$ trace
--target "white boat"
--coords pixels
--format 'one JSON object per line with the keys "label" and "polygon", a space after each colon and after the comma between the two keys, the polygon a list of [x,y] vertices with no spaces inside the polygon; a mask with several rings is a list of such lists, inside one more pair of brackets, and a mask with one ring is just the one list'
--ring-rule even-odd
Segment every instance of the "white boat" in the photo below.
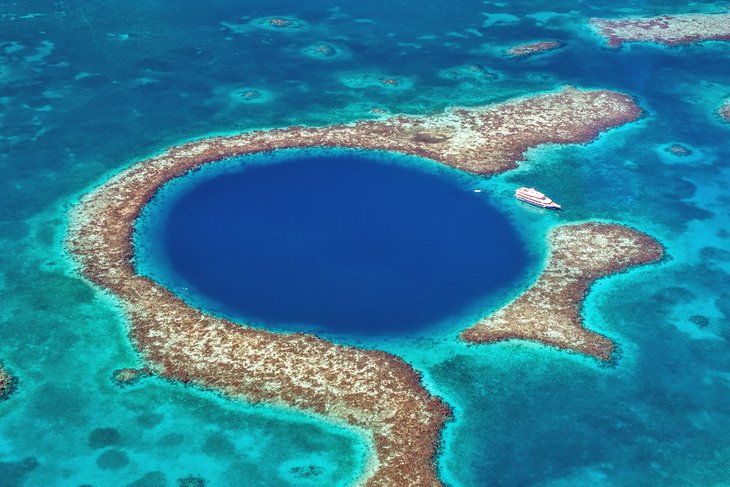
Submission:
{"label": "white boat", "polygon": [[517,199],[541,208],[554,209],[561,209],[561,206],[534,188],[521,187],[516,190],[515,195]]}

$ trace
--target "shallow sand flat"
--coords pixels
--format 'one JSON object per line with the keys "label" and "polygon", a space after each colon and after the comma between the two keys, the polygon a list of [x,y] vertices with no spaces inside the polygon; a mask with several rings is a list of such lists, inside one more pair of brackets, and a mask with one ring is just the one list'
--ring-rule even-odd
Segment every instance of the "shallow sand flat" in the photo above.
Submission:
{"label": "shallow sand flat", "polygon": [[712,40],[730,40],[730,13],[720,13],[716,14],[689,14],[667,15],[652,17],[633,17],[610,19],[593,18],[589,20],[590,25],[600,36],[604,37],[610,47],[618,47],[627,42],[643,42],[664,44],[670,46]]}
{"label": "shallow sand flat", "polygon": [[[159,284],[136,274],[133,262],[132,235],[135,221],[146,204],[162,184],[201,165],[234,156],[285,148],[314,147],[355,147],[421,155],[460,169],[483,174],[494,174],[514,168],[527,148],[546,143],[578,143],[592,141],[601,131],[636,120],[642,112],[629,96],[609,91],[567,88],[558,92],[527,97],[491,106],[453,109],[433,116],[397,116],[382,120],[324,127],[294,127],[204,139],[174,147],[157,156],[131,165],[85,196],[72,211],[67,244],[83,275],[118,296],[130,321],[131,338],[154,374],[212,389],[255,403],[264,402],[311,412],[361,428],[373,438],[375,450],[364,482],[370,485],[440,485],[433,463],[443,424],[451,414],[446,404],[426,391],[417,372],[403,360],[388,353],[337,345],[312,335],[274,333],[216,318],[190,307]],[[572,348],[574,343],[567,339],[563,348]]]}

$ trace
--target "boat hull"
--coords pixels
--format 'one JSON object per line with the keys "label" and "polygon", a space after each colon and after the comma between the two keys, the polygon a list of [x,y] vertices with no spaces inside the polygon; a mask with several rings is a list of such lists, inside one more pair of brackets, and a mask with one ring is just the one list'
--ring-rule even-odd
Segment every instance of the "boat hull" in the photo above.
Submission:
{"label": "boat hull", "polygon": [[539,208],[544,208],[548,210],[559,210],[561,209],[560,205],[556,203],[552,200],[548,198],[543,197],[542,199],[533,198],[528,195],[524,195],[517,192],[514,197],[523,202],[533,206],[537,206]]}
{"label": "boat hull", "polygon": [[535,201],[525,198],[519,196],[515,196],[518,200],[540,208],[557,210],[561,210],[561,206],[553,202],[547,204],[539,201]]}

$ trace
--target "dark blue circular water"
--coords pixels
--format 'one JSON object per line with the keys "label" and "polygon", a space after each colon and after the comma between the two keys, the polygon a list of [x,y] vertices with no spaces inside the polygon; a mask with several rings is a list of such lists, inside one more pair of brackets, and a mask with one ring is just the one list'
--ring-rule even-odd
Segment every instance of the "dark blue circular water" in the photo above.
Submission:
{"label": "dark blue circular water", "polygon": [[247,164],[243,158],[238,165],[216,172],[214,166],[172,182],[182,188],[157,197],[146,214],[137,236],[137,245],[146,249],[141,255],[159,261],[142,267],[169,267],[154,277],[182,293],[187,300],[240,320],[274,328],[313,331],[349,336],[409,334],[475,307],[488,295],[516,283],[528,264],[528,255],[513,225],[490,203],[485,193],[474,193],[462,174],[453,170],[433,171],[433,162],[405,156],[357,151],[306,151],[265,164]]}

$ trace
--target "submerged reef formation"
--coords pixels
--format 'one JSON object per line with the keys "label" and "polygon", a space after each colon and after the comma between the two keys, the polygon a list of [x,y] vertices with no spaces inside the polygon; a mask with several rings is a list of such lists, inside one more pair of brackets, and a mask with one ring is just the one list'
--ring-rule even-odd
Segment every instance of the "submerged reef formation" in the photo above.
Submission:
{"label": "submerged reef formation", "polygon": [[282,17],[266,17],[256,20],[255,22],[258,27],[273,30],[296,30],[306,28],[306,23],[300,19],[293,17]]}
{"label": "submerged reef formation", "polygon": [[730,122],[730,98],[728,98],[723,104],[720,108],[718,112],[720,116],[724,121],[729,122]]}
{"label": "submerged reef formation", "polygon": [[598,34],[606,39],[609,46],[618,47],[625,43],[632,42],[640,42],[655,43],[672,46],[712,40],[730,40],[730,13],[719,13],[715,14],[683,14],[641,18],[634,17],[611,19],[593,18],[589,20],[590,25]]}
{"label": "submerged reef formation", "polygon": [[410,78],[396,77],[392,76],[366,73],[358,73],[356,74],[345,74],[340,77],[340,82],[351,88],[365,88],[376,87],[399,91],[409,89],[413,87],[413,82]]}
{"label": "submerged reef formation", "polygon": [[142,378],[146,376],[150,375],[150,371],[146,368],[122,368],[114,371],[113,376],[114,381],[117,385],[124,386],[133,384],[137,382]]}
{"label": "submerged reef formation", "polygon": [[556,41],[540,41],[518,45],[510,48],[506,51],[508,56],[515,58],[523,58],[555,50],[563,47],[563,43]]}
{"label": "submerged reef formation", "polygon": [[680,144],[675,143],[670,145],[665,148],[665,152],[666,152],[679,157],[687,157],[692,155],[692,150],[685,146]]}
{"label": "submerged reef formation", "polygon": [[303,32],[309,29],[309,25],[304,20],[291,16],[266,16],[268,17],[256,18],[243,23],[225,22],[221,22],[221,25],[235,34],[245,34],[259,30],[264,30],[284,33],[289,34],[294,34],[298,32]]}
{"label": "submerged reef formation", "polygon": [[580,310],[583,299],[591,284],[596,280],[607,275],[619,272],[631,267],[657,261],[663,257],[663,247],[651,237],[628,227],[615,224],[585,223],[561,226],[553,230],[549,237],[550,253],[546,266],[536,283],[514,301],[463,332],[461,336],[466,341],[480,343],[519,339],[534,341],[568,350],[576,351],[605,361],[610,359],[615,345],[606,337],[584,328]]}
{"label": "submerged reef formation", "polygon": [[246,90],[241,93],[241,98],[248,100],[253,99],[259,98],[262,94],[257,90]]}
{"label": "submerged reef formation", "polygon": [[710,321],[706,316],[700,315],[693,315],[689,317],[689,321],[695,325],[699,328],[706,328],[710,325]]}
{"label": "submerged reef formation", "polygon": [[1,400],[7,397],[13,392],[15,384],[15,380],[4,368],[0,367],[0,400]]}
{"label": "submerged reef formation", "polygon": [[319,44],[311,47],[310,51],[320,56],[327,57],[331,57],[337,55],[337,50],[332,46],[328,44]]}
{"label": "submerged reef formation", "polygon": [[[453,109],[443,114],[424,116],[395,116],[380,120],[322,127],[292,127],[202,139],[171,148],[161,154],[133,164],[81,198],[71,212],[67,245],[82,274],[118,297],[130,323],[130,335],[150,371],[163,377],[219,391],[227,396],[303,410],[360,428],[372,439],[374,451],[363,480],[367,485],[390,486],[396,485],[425,486],[440,485],[433,462],[443,425],[450,415],[450,409],[422,386],[419,374],[403,360],[385,352],[338,345],[312,335],[275,333],[217,318],[193,308],[156,282],[137,274],[133,261],[133,232],[136,219],[157,190],[168,181],[202,165],[230,157],[285,148],[322,147],[345,147],[392,151],[423,156],[460,169],[483,174],[494,174],[513,168],[527,148],[546,143],[578,143],[590,141],[602,131],[637,119],[642,112],[630,97],[616,92],[567,88],[558,92],[523,98],[491,106]],[[604,235],[597,230],[594,239],[583,241],[587,259],[595,257],[591,252],[607,246],[599,237],[629,239],[626,234]],[[573,347],[568,340],[562,346]]]}
{"label": "submerged reef formation", "polygon": [[227,93],[229,98],[234,104],[238,104],[242,103],[247,104],[260,104],[267,103],[273,100],[275,96],[272,92],[263,89],[250,87],[239,87]]}
{"label": "submerged reef formation", "polygon": [[481,64],[475,63],[470,63],[468,64],[454,67],[440,71],[439,76],[444,79],[455,80],[470,80],[482,83],[487,83],[499,79],[499,74],[496,72]]}
{"label": "submerged reef formation", "polygon": [[345,49],[340,46],[336,46],[330,43],[323,42],[319,42],[306,47],[302,51],[305,55],[312,58],[323,60],[331,60],[340,59],[345,57],[349,57],[349,53]]}

